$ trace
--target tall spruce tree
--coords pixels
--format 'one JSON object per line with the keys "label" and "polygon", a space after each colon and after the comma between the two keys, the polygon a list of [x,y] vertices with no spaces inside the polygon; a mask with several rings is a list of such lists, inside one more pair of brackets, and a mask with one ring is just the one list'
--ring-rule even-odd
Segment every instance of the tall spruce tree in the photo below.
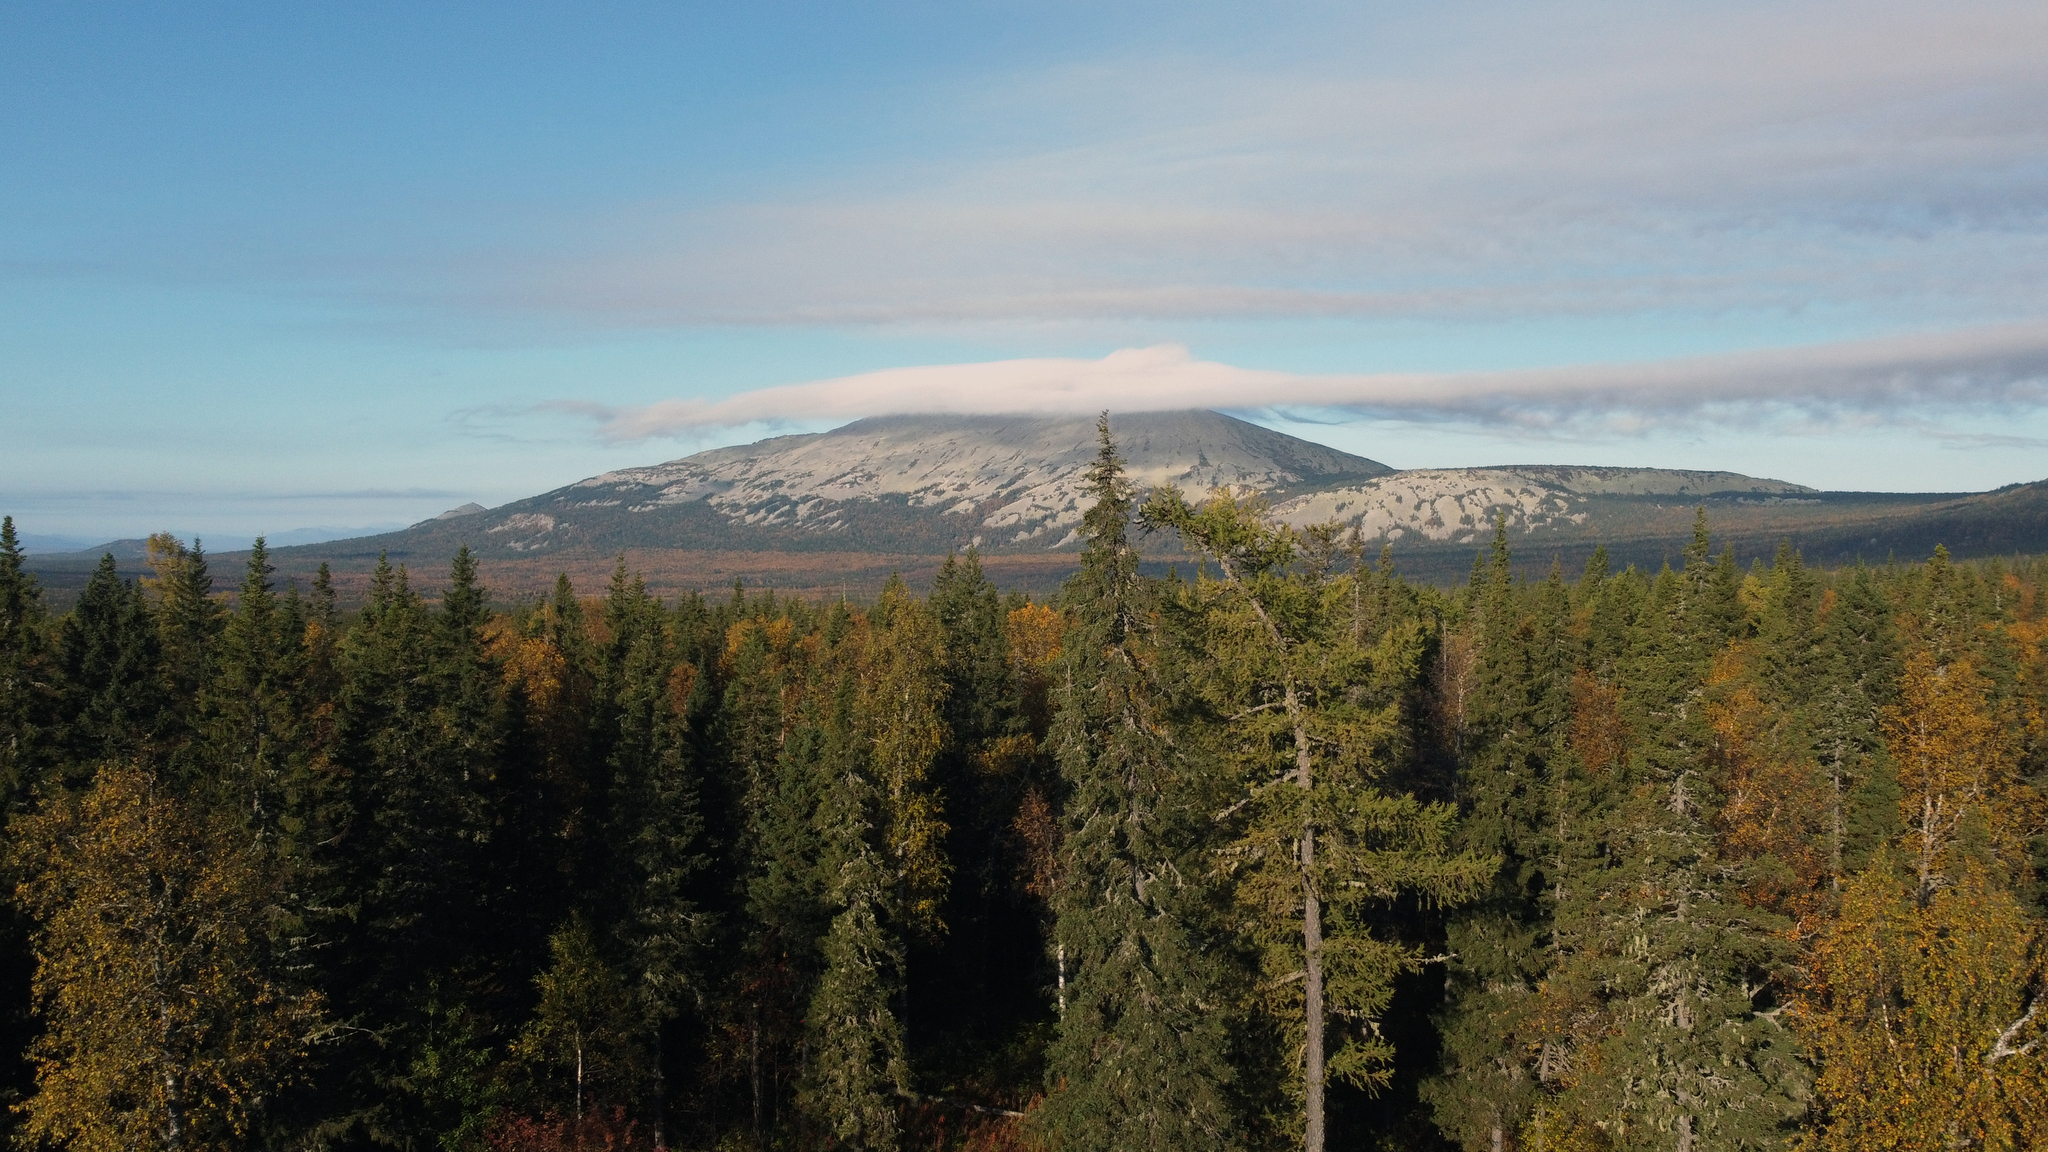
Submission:
{"label": "tall spruce tree", "polygon": [[304,830],[315,784],[312,763],[319,750],[302,727],[317,705],[301,693],[307,685],[304,638],[305,622],[298,603],[276,595],[265,541],[260,536],[254,543],[233,611],[226,617],[219,637],[216,671],[200,702],[210,775],[226,794],[221,799],[242,813],[255,837],[291,854],[300,847],[292,844]]}
{"label": "tall spruce tree", "polygon": [[1528,1118],[1542,1074],[1540,1052],[1526,1043],[1537,1007],[1535,992],[1546,967],[1547,910],[1542,905],[1557,853],[1555,811],[1566,798],[1559,775],[1569,769],[1554,759],[1556,718],[1543,706],[1561,671],[1562,604],[1550,603],[1541,623],[1525,608],[1514,577],[1504,518],[1497,518],[1491,550],[1467,591],[1473,610],[1465,624],[1475,664],[1465,712],[1465,758],[1459,774],[1460,844],[1467,852],[1495,854],[1502,862],[1482,897],[1454,915],[1449,926],[1446,1004],[1437,1021],[1444,1043],[1444,1071],[1424,1088],[1441,1128],[1467,1148],[1498,1152]]}
{"label": "tall spruce tree", "polygon": [[1012,661],[1004,602],[982,569],[978,552],[971,547],[962,557],[949,556],[936,577],[928,603],[943,635],[947,741],[934,768],[934,786],[944,794],[949,833],[945,851],[955,870],[942,916],[949,929],[935,944],[913,944],[912,991],[919,1005],[912,1052],[921,1069],[957,1082],[999,1063],[1022,1022],[1043,1017],[1046,1007],[1041,991],[1042,954],[1036,904],[1016,881],[1024,867],[1013,826],[1029,792],[1043,793],[1046,773],[1019,688],[1027,672]]}
{"label": "tall spruce tree", "polygon": [[693,884],[704,867],[698,783],[688,741],[688,708],[698,670],[677,653],[673,631],[659,603],[647,595],[642,579],[626,577],[622,562],[604,605],[606,643],[596,691],[597,749],[605,756],[609,774],[604,835],[605,873],[599,890],[609,907],[597,909],[632,980],[630,987],[651,1024],[648,1034],[655,1052],[649,1068],[653,1127],[658,1143],[664,1132],[665,1083],[662,1078],[664,1026],[705,995],[700,962],[712,922],[694,897]]}
{"label": "tall spruce tree", "polygon": [[1560,1050],[1556,1092],[1532,1126],[1546,1140],[1593,1132],[1616,1148],[1674,1150],[1780,1147],[1802,1115],[1809,1088],[1790,1035],[1775,1019],[1771,975],[1784,964],[1783,919],[1739,900],[1740,870],[1717,856],[1713,822],[1718,804],[1709,767],[1710,728],[1697,696],[1714,656],[1743,625],[1733,558],[1712,561],[1703,510],[1682,572],[1662,571],[1630,639],[1630,691],[1621,701],[1628,727],[1638,734],[1612,787],[1617,797],[1594,831],[1601,855],[1554,905],[1555,962],[1544,988],[1560,1027],[1550,1038]]}
{"label": "tall spruce tree", "polygon": [[756,1145],[765,1144],[780,1121],[788,1093],[803,1072],[804,1018],[820,964],[819,945],[829,925],[819,861],[823,853],[816,818],[823,788],[819,769],[830,730],[817,679],[829,671],[818,659],[855,627],[855,615],[843,602],[830,608],[814,643],[798,631],[797,623],[765,596],[748,602],[736,592],[732,610],[745,613],[726,627],[720,658],[725,682],[716,743],[736,812],[733,874],[739,886],[738,936],[721,999],[736,1034],[747,1084],[749,1122]]}
{"label": "tall spruce tree", "polygon": [[[434,1138],[461,1120],[434,1106],[436,1091],[418,1067],[433,1040],[435,1010],[448,1002],[488,1010],[480,1001],[504,992],[498,965],[518,970],[534,958],[529,924],[558,907],[529,871],[485,867],[496,829],[487,802],[496,750],[505,737],[486,686],[496,682],[480,652],[451,644],[464,630],[430,612],[401,569],[379,560],[367,602],[341,647],[335,759],[347,776],[350,822],[336,834],[337,872],[353,906],[337,941],[330,985],[335,1006],[355,1028],[356,1047],[339,1061],[353,1098],[332,1105],[383,1141],[402,1142]],[[524,880],[526,891],[497,889]]]}
{"label": "tall spruce tree", "polygon": [[1037,1116],[1045,1139],[1078,1151],[1236,1147],[1242,1132],[1232,1105],[1235,1073],[1226,1016],[1233,999],[1208,873],[1213,790],[1204,787],[1169,727],[1168,686],[1160,682],[1155,601],[1128,538],[1133,496],[1105,416],[1098,422],[1099,452],[1089,471],[1081,567],[1065,588],[1072,620],[1056,672],[1059,712],[1048,742],[1068,789],[1052,942],[1065,958],[1065,1004],[1048,1057],[1047,1097]]}
{"label": "tall spruce tree", "polygon": [[1299,1121],[1283,1125],[1311,1152],[1321,1152],[1328,1141],[1325,1090],[1331,1078],[1378,1090],[1389,1078],[1393,1052],[1377,1030],[1399,974],[1420,969],[1424,949],[1373,930],[1372,905],[1410,894],[1450,904],[1469,897],[1499,868],[1499,857],[1452,850],[1453,809],[1378,789],[1398,748],[1400,702],[1421,668],[1422,634],[1415,621],[1367,638],[1344,618],[1350,581],[1333,573],[1332,525],[1302,533],[1266,522],[1264,503],[1220,493],[1193,509],[1174,488],[1161,488],[1145,507],[1147,522],[1174,529],[1221,572],[1195,586],[1197,665],[1206,668],[1218,755],[1236,769],[1236,797],[1225,818],[1235,839],[1223,852],[1246,930],[1261,958],[1261,1008],[1282,1034]]}
{"label": "tall spruce tree", "polygon": [[39,582],[25,567],[12,516],[0,517],[0,821],[15,812],[25,802],[36,775],[52,714],[56,685],[54,671],[48,664],[46,622]]}
{"label": "tall spruce tree", "polygon": [[[0,517],[0,826],[27,812],[44,774],[62,753],[55,739],[60,686],[58,668],[54,665],[39,581],[25,568],[12,517]],[[26,1039],[34,1033],[31,988],[35,963],[28,916],[15,900],[0,898],[0,1034]],[[25,1046],[0,1046],[0,1100],[12,1104],[33,1089],[33,1071]],[[0,1140],[12,1137],[12,1126],[0,1120]]]}
{"label": "tall spruce tree", "polygon": [[166,683],[159,630],[137,586],[121,577],[111,555],[105,555],[97,567],[59,630],[57,656],[63,684],[62,737],[69,764],[66,775],[75,783],[88,776],[99,761],[122,757],[161,745],[172,728],[179,701]]}
{"label": "tall spruce tree", "polygon": [[1832,874],[1842,877],[1862,868],[1869,856],[1898,830],[1898,781],[1879,727],[1882,710],[1895,701],[1902,654],[1892,608],[1873,570],[1859,564],[1850,575],[1822,595],[1815,685],[1809,694],[1807,720],[1815,753],[1826,772],[1829,785],[1829,852]]}
{"label": "tall spruce tree", "polygon": [[898,1146],[897,1098],[913,1093],[904,1035],[908,1008],[904,966],[909,938],[943,930],[937,916],[948,873],[942,850],[945,827],[928,775],[942,744],[944,684],[939,629],[893,578],[870,615],[846,627],[825,662],[831,670],[818,704],[826,722],[818,748],[822,788],[816,819],[823,852],[820,875],[830,922],[822,943],[822,970],[810,1004],[811,1058],[804,1097],[811,1113],[847,1147],[884,1150]]}
{"label": "tall spruce tree", "polygon": [[140,582],[149,595],[161,639],[162,658],[182,724],[192,723],[200,694],[211,675],[216,637],[224,624],[224,610],[213,594],[212,578],[201,541],[195,537],[190,547],[169,533],[157,533],[148,539],[148,562],[154,574]]}

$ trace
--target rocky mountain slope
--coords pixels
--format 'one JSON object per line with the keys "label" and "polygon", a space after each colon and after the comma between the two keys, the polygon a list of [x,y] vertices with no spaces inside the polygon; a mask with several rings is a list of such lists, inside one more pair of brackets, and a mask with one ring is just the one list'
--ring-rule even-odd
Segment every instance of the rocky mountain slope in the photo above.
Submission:
{"label": "rocky mountain slope", "polygon": [[[1084,417],[893,416],[861,420],[829,432],[773,438],[744,446],[712,450],[653,466],[615,471],[492,510],[456,509],[401,532],[325,546],[328,551],[389,550],[392,554],[447,551],[464,542],[483,556],[514,557],[644,547],[739,550],[938,552],[975,545],[991,553],[1037,551],[1075,546],[1086,469],[1096,452],[1094,421]],[[1364,481],[1391,472],[1385,465],[1211,412],[1142,413],[1116,419],[1115,433],[1130,474],[1142,488],[1174,483],[1195,496],[1221,484],[1286,494],[1316,486]]]}
{"label": "rocky mountain slope", "polygon": [[1358,483],[1335,486],[1280,501],[1273,507],[1276,517],[1297,525],[1336,520],[1357,526],[1364,538],[1392,544],[1467,543],[1490,533],[1496,514],[1505,515],[1510,531],[1519,536],[1547,529],[1556,534],[1590,529],[1602,497],[1746,498],[1774,502],[1811,499],[1812,490],[1798,485],[1726,472],[1554,466],[1514,466],[1485,468],[1405,470]]}
{"label": "rocky mountain slope", "polygon": [[[1022,585],[1049,590],[1071,566],[1096,437],[1090,417],[895,416],[862,420],[827,433],[781,437],[598,476],[491,510],[467,504],[398,532],[274,550],[281,574],[305,576],[322,561],[353,580],[384,554],[418,572],[438,572],[465,543],[480,556],[499,590],[524,595],[566,570],[594,582],[620,553],[666,591],[745,581],[813,591],[878,584],[892,570],[921,573],[949,551],[978,544],[992,568]],[[1183,411],[1113,417],[1118,446],[1141,489],[1172,483],[1194,498],[1217,486],[1250,487],[1265,494],[1276,517],[1298,525],[1335,520],[1357,527],[1370,546],[1391,545],[1402,571],[1426,580],[1455,580],[1504,515],[1518,555],[1528,563],[1578,565],[1598,545],[1616,562],[1654,565],[1676,555],[1690,537],[1696,507],[1707,507],[1718,540],[1732,544],[1745,563],[1788,538],[1823,565],[1927,554],[1939,542],[1959,556],[2048,551],[2048,481],[1975,494],[1843,493],[1726,472],[1542,465],[1393,471],[1385,465],[1211,412]],[[32,564],[57,586],[80,581],[101,550],[37,557]],[[1176,540],[1155,534],[1142,543],[1162,564],[1183,557]]]}

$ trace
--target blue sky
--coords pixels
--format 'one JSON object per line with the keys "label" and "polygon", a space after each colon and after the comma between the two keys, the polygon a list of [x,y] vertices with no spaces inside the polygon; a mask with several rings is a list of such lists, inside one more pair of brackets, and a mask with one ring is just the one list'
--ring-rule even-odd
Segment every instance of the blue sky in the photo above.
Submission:
{"label": "blue sky", "polygon": [[[256,532],[404,524],[469,499],[493,505],[612,468],[881,410],[1130,407],[1184,394],[1402,467],[1544,461],[1729,468],[1831,488],[1961,490],[2048,477],[2048,12],[2038,3],[1478,4],[355,5],[11,5],[0,8],[0,505],[32,533],[102,539],[167,529],[233,543]],[[1107,367],[1159,348],[1143,381]]]}

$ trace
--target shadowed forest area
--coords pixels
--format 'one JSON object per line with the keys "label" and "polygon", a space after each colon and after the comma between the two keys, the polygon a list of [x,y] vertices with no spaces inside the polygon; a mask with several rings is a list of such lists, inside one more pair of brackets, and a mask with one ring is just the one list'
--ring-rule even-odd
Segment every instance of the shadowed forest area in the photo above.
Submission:
{"label": "shadowed forest area", "polygon": [[[622,559],[606,595],[495,608],[466,549],[443,578],[380,565],[363,607],[342,612],[328,579],[280,585],[261,546],[217,590],[204,553],[159,536],[139,582],[104,564],[61,616],[44,606],[7,521],[0,543],[0,780],[9,820],[0,961],[8,1125],[25,1149],[1035,1149],[1809,1149],[2048,1148],[2044,776],[2048,769],[2048,563],[2017,560],[1809,570],[1792,549],[1745,569],[1716,547],[1705,512],[1678,566],[1521,576],[1504,526],[1459,588],[1412,584],[1337,529],[1276,527],[1244,493],[1188,504],[1170,487],[1139,504],[1103,424],[1079,569],[1054,598],[1001,594],[972,554],[948,561],[923,599],[897,581],[865,604],[749,593],[655,599]],[[1146,532],[1175,532],[1194,556],[1175,576],[1139,562]]]}

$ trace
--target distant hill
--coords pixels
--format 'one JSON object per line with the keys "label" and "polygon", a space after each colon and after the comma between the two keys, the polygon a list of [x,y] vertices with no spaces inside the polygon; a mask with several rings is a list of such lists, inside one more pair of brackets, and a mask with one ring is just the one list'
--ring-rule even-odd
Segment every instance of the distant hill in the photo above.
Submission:
{"label": "distant hill", "polygon": [[1495,514],[1504,515],[1517,556],[1524,564],[1547,565],[1554,557],[1568,566],[1582,565],[1596,547],[1605,547],[1614,563],[1653,567],[1676,557],[1690,538],[1696,509],[1706,507],[1717,547],[1732,546],[1743,561],[1771,554],[1782,539],[1793,543],[1811,564],[1832,565],[1923,558],[1940,544],[1959,557],[2048,550],[2048,481],[2011,486],[1987,493],[1868,493],[1823,491],[1723,472],[1543,466],[1403,471],[1362,483],[1340,485],[1275,501],[1274,515],[1297,525],[1335,519],[1356,525],[1373,545],[1391,544],[1405,571],[1433,580],[1453,579],[1469,565],[1475,549],[1490,539]]}
{"label": "distant hill", "polygon": [[[603,475],[493,509],[467,504],[400,531],[273,550],[281,574],[303,578],[324,561],[333,567],[345,592],[359,583],[380,554],[409,566],[429,588],[465,543],[483,560],[486,579],[504,595],[537,594],[562,570],[593,592],[621,553],[663,593],[744,582],[801,591],[871,591],[894,569],[915,580],[928,576],[946,552],[978,544],[997,580],[1048,591],[1072,568],[1096,431],[1091,417],[944,416],[873,417],[825,433],[779,437]],[[1371,548],[1391,544],[1398,566],[1413,578],[1442,582],[1460,578],[1502,514],[1521,563],[1581,565],[1596,546],[1605,546],[1616,564],[1658,565],[1684,548],[1697,506],[1707,507],[1718,543],[1732,544],[1744,563],[1788,538],[1817,565],[1923,557],[1940,543],[1960,557],[2048,549],[2048,480],[1984,493],[1913,494],[1829,492],[1729,472],[1541,465],[1395,471],[1380,463],[1212,412],[1179,411],[1112,417],[1119,449],[1141,490],[1172,483],[1194,498],[1217,486],[1251,487],[1267,495],[1276,517],[1298,524],[1335,520],[1357,526]],[[100,554],[97,550],[32,558],[55,591],[79,581]],[[1154,536],[1143,543],[1159,565],[1184,559],[1175,540]],[[228,586],[238,553],[218,556],[217,586]],[[115,546],[125,569],[140,555],[139,541]]]}

